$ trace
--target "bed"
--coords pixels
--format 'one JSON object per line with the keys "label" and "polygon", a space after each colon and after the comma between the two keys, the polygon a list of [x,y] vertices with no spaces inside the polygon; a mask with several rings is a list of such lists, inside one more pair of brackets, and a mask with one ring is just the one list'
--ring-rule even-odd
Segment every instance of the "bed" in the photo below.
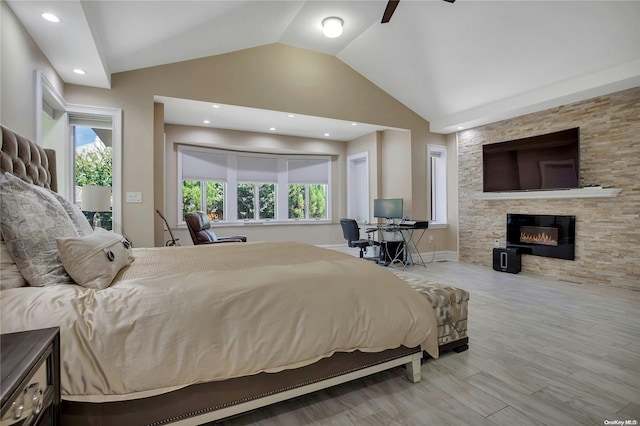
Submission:
{"label": "bed", "polygon": [[[2,333],[60,326],[61,346],[62,419],[64,425],[179,424],[203,424],[405,364],[410,381],[419,381],[422,352],[438,357],[437,324],[431,304],[395,275],[373,264],[341,253],[295,242],[261,242],[192,247],[132,248],[126,238],[113,233],[88,230],[80,213],[55,194],[55,156],[3,127],[0,155],[3,249],[8,251],[28,284],[5,288],[0,292]],[[39,249],[52,242],[41,231],[50,228],[58,248],[58,266],[42,271],[33,266],[19,234],[34,225],[30,222],[38,222],[35,238]],[[35,206],[29,197],[51,204]],[[3,273],[10,262],[3,255]],[[17,216],[23,225],[11,225]],[[58,217],[48,220],[54,209]]]}

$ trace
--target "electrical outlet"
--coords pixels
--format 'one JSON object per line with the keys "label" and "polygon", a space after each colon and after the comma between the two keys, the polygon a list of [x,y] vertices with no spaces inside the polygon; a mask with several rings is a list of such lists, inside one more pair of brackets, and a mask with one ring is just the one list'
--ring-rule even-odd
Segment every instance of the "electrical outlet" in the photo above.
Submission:
{"label": "electrical outlet", "polygon": [[495,239],[494,242],[495,247],[499,247],[500,245],[500,241],[499,239]]}
{"label": "electrical outlet", "polygon": [[434,240],[434,239],[433,235],[430,235],[429,238],[429,242],[433,242]]}

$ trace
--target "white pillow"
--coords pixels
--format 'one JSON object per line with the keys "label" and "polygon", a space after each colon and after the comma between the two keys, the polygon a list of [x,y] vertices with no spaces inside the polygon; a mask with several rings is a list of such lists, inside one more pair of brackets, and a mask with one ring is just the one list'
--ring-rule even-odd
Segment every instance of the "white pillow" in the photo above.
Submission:
{"label": "white pillow", "polygon": [[66,272],[61,262],[56,242],[56,238],[76,237],[78,235],[67,213],[53,196],[45,191],[38,190],[36,186],[23,181],[9,173],[4,173],[0,178],[0,226],[6,245],[20,272],[26,281],[32,286],[41,286],[53,284],[64,284],[73,282]]}
{"label": "white pillow", "polygon": [[0,290],[23,287],[27,285],[27,284],[24,278],[20,273],[18,268],[8,250],[3,239],[0,243]]}
{"label": "white pillow", "polygon": [[62,262],[66,270],[76,283],[84,287],[95,289],[103,289],[109,286],[119,271],[133,261],[133,255],[130,242],[121,235],[96,227],[92,234],[83,237],[67,238],[59,238],[57,242]]}
{"label": "white pillow", "polygon": [[59,194],[51,191],[45,188],[41,188],[44,190],[52,192],[51,193],[57,200],[62,206],[67,213],[69,217],[77,231],[79,236],[85,236],[91,234],[93,231],[93,229],[89,222],[82,212],[80,208]]}

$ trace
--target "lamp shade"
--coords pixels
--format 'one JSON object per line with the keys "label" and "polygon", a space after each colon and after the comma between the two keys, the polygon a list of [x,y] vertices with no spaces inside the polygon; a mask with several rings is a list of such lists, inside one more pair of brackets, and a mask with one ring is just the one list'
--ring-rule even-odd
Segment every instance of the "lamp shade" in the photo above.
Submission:
{"label": "lamp shade", "polygon": [[106,186],[88,185],[83,187],[82,186],[81,201],[81,211],[100,212],[111,211],[111,187]]}

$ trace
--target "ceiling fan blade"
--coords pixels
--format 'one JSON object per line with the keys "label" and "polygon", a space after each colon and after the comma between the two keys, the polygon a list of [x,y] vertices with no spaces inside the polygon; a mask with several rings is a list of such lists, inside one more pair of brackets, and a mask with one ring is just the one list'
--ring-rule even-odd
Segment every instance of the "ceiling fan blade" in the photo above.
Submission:
{"label": "ceiling fan blade", "polygon": [[389,0],[383,15],[381,23],[385,23],[389,22],[397,6],[398,6],[399,0]]}
{"label": "ceiling fan blade", "polygon": [[[385,23],[389,22],[394,12],[398,5],[399,1],[400,0],[389,0],[385,9],[381,23]],[[450,3],[453,3],[457,0],[443,0]]]}

